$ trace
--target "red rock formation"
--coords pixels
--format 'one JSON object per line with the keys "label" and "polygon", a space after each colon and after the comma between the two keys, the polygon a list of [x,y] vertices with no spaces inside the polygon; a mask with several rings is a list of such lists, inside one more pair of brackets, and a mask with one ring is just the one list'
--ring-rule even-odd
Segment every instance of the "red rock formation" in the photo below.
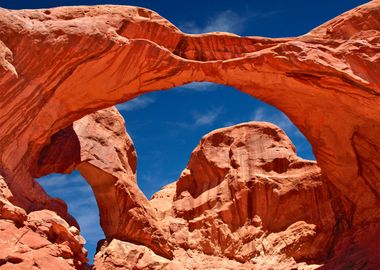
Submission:
{"label": "red rock formation", "polygon": [[123,269],[153,269],[151,270],[162,269],[167,266],[171,261],[163,257],[158,256],[148,248],[142,245],[137,245],[127,242],[121,241],[114,239],[109,243],[103,243],[101,250],[97,253],[95,258],[96,262],[94,269],[98,270]]}
{"label": "red rock formation", "polygon": [[167,186],[153,196],[150,202],[157,212],[163,227],[170,235],[174,257],[171,261],[157,256],[144,246],[139,246],[117,240],[103,243],[95,259],[95,269],[263,269],[314,269],[329,261],[336,250],[336,246],[344,245],[345,238],[340,234],[348,229],[351,213],[349,202],[327,180],[315,162],[302,159],[296,156],[295,147],[281,129],[269,123],[252,122],[217,130],[203,137],[200,143],[192,153],[187,167],[182,173],[178,181]]}
{"label": "red rock formation", "polygon": [[[310,244],[301,239],[303,249],[295,248],[296,254],[286,254],[298,260],[317,258],[325,258],[332,243],[332,236],[336,221],[334,210],[331,204],[333,200],[343,204],[332,187],[330,188],[315,162],[304,160],[296,156],[295,149],[288,137],[278,128],[270,124],[253,122],[215,131],[205,136],[193,152],[188,165],[177,182],[173,208],[174,216],[186,220],[190,233],[181,244],[193,249],[200,249],[207,254],[222,255],[242,261],[246,261],[258,255],[260,251],[255,241],[265,234],[282,232],[297,222],[305,222],[304,226],[309,227],[311,223],[319,233],[310,235]],[[346,209],[340,209],[343,215]]]}
{"label": "red rock formation", "polygon": [[[288,269],[292,267],[302,267],[295,262],[323,263],[333,251],[333,247],[337,242],[336,231],[342,231],[351,214],[347,208],[349,204],[328,182],[315,162],[302,159],[296,156],[295,148],[287,136],[277,127],[268,123],[251,122],[214,131],[203,137],[200,143],[193,152],[187,167],[182,173],[178,181],[164,188],[152,197],[151,204],[156,208],[172,236],[174,242],[186,250],[196,250],[206,255],[218,256],[237,261],[254,268],[258,265],[280,269]],[[305,267],[314,268],[313,264]]]}
{"label": "red rock formation", "polygon": [[[171,258],[171,251],[168,246],[155,214],[145,197],[138,188],[135,177],[136,171],[136,153],[131,140],[125,130],[124,120],[115,108],[108,108],[89,115],[77,121],[71,126],[53,135],[50,144],[44,147],[41,152],[38,160],[31,171],[33,175],[37,177],[54,172],[69,173],[74,169],[78,169],[92,187],[100,209],[101,224],[107,238],[111,239],[116,238],[144,244],[159,254]],[[2,240],[1,244],[3,253],[0,259],[0,269],[9,269],[16,267],[23,269],[31,269],[32,265],[40,269],[51,269],[57,267],[61,269],[83,269],[87,253],[83,248],[84,240],[79,235],[78,226],[75,220],[70,219],[68,215],[64,215],[75,227],[68,225],[63,219],[53,212],[45,210],[31,212],[28,216],[24,210],[13,205],[7,199],[13,196],[2,178],[2,196],[0,217]],[[65,209],[59,213],[67,213]]]}
{"label": "red rock formation", "polygon": [[[287,114],[305,135],[312,145],[318,164],[326,176],[329,187],[334,186],[348,202],[351,213],[347,222],[340,221],[346,229],[342,236],[352,237],[337,247],[334,255],[343,259],[340,263],[357,267],[378,263],[376,250],[366,247],[379,246],[380,192],[379,175],[380,91],[380,46],[380,1],[372,1],[330,21],[307,34],[296,38],[274,39],[255,37],[241,37],[225,33],[214,33],[202,35],[186,35],[156,13],[142,8],[110,6],[59,8],[47,10],[0,10],[0,87],[2,98],[0,102],[0,172],[11,192],[4,193],[6,199],[30,212],[43,209],[52,209],[65,219],[69,218],[64,205],[46,195],[32,177],[42,149],[48,144],[51,136],[87,114],[130,99],[146,92],[169,88],[193,81],[209,81],[232,86],[275,106]],[[334,209],[344,217],[345,206],[336,205]]]}
{"label": "red rock formation", "polygon": [[116,238],[146,245],[157,253],[170,258],[171,252],[155,213],[151,208],[148,201],[138,187],[136,180],[136,170],[137,156],[131,139],[126,132],[123,118],[115,108],[99,111],[74,122],[73,128],[78,137],[80,144],[81,162],[76,167],[92,187],[100,210],[100,217],[101,225],[107,238]]}
{"label": "red rock formation", "polygon": [[[94,269],[97,270],[102,270],[149,269],[156,270],[161,269],[170,270],[187,269],[218,270],[222,269],[229,270],[237,269],[246,270],[252,270],[252,264],[245,264],[232,260],[215,256],[206,255],[201,252],[190,250],[185,251],[181,249],[175,251],[175,255],[173,260],[168,260],[162,257],[157,256],[150,250],[143,246],[136,245],[126,242],[119,241],[114,239],[111,243],[104,245],[96,255]],[[262,267],[258,269],[269,269],[266,267]]]}
{"label": "red rock formation", "polygon": [[91,186],[97,201],[100,212],[100,222],[107,239],[116,238],[146,245],[159,254],[171,258],[171,253],[160,225],[157,221],[156,214],[150,206],[148,201],[138,187],[136,180],[136,170],[137,156],[131,139],[126,132],[124,120],[118,111],[113,107],[92,113],[73,123],[73,125],[53,135],[50,144],[44,147],[34,168],[33,175],[37,177],[55,172],[61,173],[70,172],[74,169],[78,170]]}
{"label": "red rock formation", "polygon": [[[61,270],[78,269],[82,269],[86,266],[87,258],[87,252],[83,246],[85,242],[76,227],[71,226],[54,212],[47,210],[35,211],[28,214],[22,209],[12,204],[3,197],[0,200],[0,269],[21,269],[57,269]],[[3,179],[0,179],[3,188],[5,185]]]}

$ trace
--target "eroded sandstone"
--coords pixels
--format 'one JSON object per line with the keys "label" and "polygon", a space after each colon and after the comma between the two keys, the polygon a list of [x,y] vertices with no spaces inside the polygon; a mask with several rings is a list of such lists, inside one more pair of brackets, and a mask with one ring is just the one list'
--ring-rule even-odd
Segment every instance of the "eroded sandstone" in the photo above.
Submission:
{"label": "eroded sandstone", "polygon": [[[188,165],[177,181],[165,187],[154,195],[150,201],[151,206],[155,209],[162,228],[168,235],[174,257],[171,261],[154,255],[147,247],[135,245],[124,241],[114,240],[102,244],[95,259],[95,269],[158,269],[315,269],[321,267],[332,269],[330,263],[335,263],[337,256],[350,237],[343,236],[352,232],[349,224],[352,213],[349,202],[327,179],[315,162],[297,157],[295,147],[282,130],[270,123],[258,122],[250,122],[214,131],[204,136],[191,155]],[[339,261],[338,268],[347,267]],[[362,262],[354,262],[354,266],[360,266]]]}
{"label": "eroded sandstone", "polygon": [[136,170],[137,156],[131,139],[126,132],[124,120],[116,108],[112,107],[94,113],[84,117],[63,130],[52,136],[51,143],[42,150],[34,172],[35,176],[56,172],[61,173],[70,172],[74,169],[78,170],[91,186],[100,210],[100,223],[105,235],[109,239],[117,238],[118,239],[146,245],[159,254],[171,258],[171,253],[166,238],[157,219],[156,214],[143,194],[137,186],[136,177]]}
{"label": "eroded sandstone", "polygon": [[[299,224],[299,228],[312,224],[311,228],[305,229],[315,233],[307,234],[311,241],[300,240],[304,248],[296,254],[286,254],[299,260],[311,258],[323,258],[327,253],[331,244],[332,232],[336,222],[334,210],[331,204],[336,199],[340,204],[344,204],[336,191],[330,187],[315,162],[304,160],[296,156],[295,147],[282,130],[268,123],[257,123],[253,122],[215,131],[205,136],[193,152],[188,165],[177,182],[173,206],[174,216],[186,220],[190,233],[183,243],[194,249],[199,249],[208,254],[222,255],[242,261],[249,260],[262,252],[259,247],[266,244],[254,243],[265,234],[282,232],[301,220],[306,224]],[[297,240],[291,240],[288,245],[297,245]],[[343,214],[345,209],[340,209]]]}
{"label": "eroded sandstone", "polygon": [[327,180],[315,162],[302,159],[297,157],[294,146],[282,130],[270,123],[251,122],[216,130],[204,136],[191,155],[187,168],[183,171],[178,181],[165,187],[152,197],[151,204],[157,210],[173,239],[181,249],[198,251],[206,255],[217,256],[243,263],[255,269],[258,265],[280,269],[288,269],[292,267],[301,267],[298,262],[307,262],[311,266],[303,265],[312,269],[329,258],[333,252],[336,241],[336,231],[343,231],[350,214],[347,201]]}
{"label": "eroded sandstone", "polygon": [[24,209],[15,206],[3,197],[0,197],[0,269],[18,269],[22,270],[31,269],[35,270],[40,269],[54,269],[65,270],[84,269],[87,265],[87,252],[84,248],[85,241],[76,227],[70,225],[53,211],[46,210],[34,211],[27,214]]}
{"label": "eroded sandstone", "polygon": [[[335,260],[328,267],[365,267],[369,269],[378,265],[380,204],[379,177],[380,89],[379,72],[380,2],[376,0],[345,13],[302,36],[294,38],[275,39],[256,37],[241,37],[226,33],[213,33],[201,35],[187,35],[154,12],[141,8],[116,6],[68,7],[45,10],[0,10],[0,89],[2,94],[0,116],[0,173],[5,178],[0,190],[5,200],[29,213],[46,209],[53,210],[71,225],[75,225],[63,203],[49,197],[33,179],[38,173],[74,169],[72,162],[41,168],[37,165],[44,148],[51,143],[53,136],[87,114],[133,98],[143,93],[177,86],[194,81],[208,81],[232,86],[279,108],[298,126],[311,143],[327,189],[340,196],[341,202],[332,203],[331,207],[341,229],[335,231],[333,241],[337,243],[334,253],[328,255]],[[120,228],[113,222],[105,226],[119,237],[127,237],[123,227],[131,222],[122,219]],[[108,177],[107,168],[103,167],[97,172],[106,182],[121,181],[123,188],[129,185],[118,176]],[[150,210],[142,210],[132,216],[138,216],[137,225],[155,214]],[[154,228],[159,240],[165,239],[154,217],[146,228]],[[266,169],[276,168],[278,173],[286,167],[283,163],[268,163]],[[224,177],[226,169],[217,167],[215,184]],[[189,213],[198,215],[204,209],[193,201],[195,208]],[[90,162],[82,167],[83,171],[97,171]],[[178,208],[182,219],[189,220],[186,209]],[[142,197],[137,191],[130,193],[129,200]],[[205,187],[201,187],[192,192],[205,192]],[[163,251],[170,257],[168,244]],[[266,228],[273,228],[263,218]],[[264,213],[271,213],[271,208],[265,208]],[[314,226],[306,226],[311,233]],[[121,193],[130,192],[126,187]],[[223,221],[228,223],[228,214]],[[73,158],[80,159],[82,153]],[[288,198],[289,194],[285,194],[282,199]],[[108,221],[102,220],[103,227]],[[293,231],[297,227],[288,227]],[[301,253],[300,258],[307,256]]]}

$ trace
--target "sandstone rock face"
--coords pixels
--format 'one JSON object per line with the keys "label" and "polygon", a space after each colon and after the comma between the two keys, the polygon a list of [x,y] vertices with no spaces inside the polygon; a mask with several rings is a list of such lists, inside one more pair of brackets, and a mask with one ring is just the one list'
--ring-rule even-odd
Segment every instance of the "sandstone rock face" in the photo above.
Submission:
{"label": "sandstone rock face", "polygon": [[147,199],[138,188],[136,180],[136,172],[137,156],[131,139],[126,132],[124,120],[116,108],[112,107],[91,114],[73,123],[73,125],[53,135],[50,144],[44,147],[35,166],[34,177],[54,172],[69,172],[76,167],[90,185],[96,198],[100,211],[100,222],[105,234],[108,239],[116,238],[146,245],[159,254],[171,258],[171,251],[168,246],[165,236],[157,220],[155,211],[151,208]]}
{"label": "sandstone rock face", "polygon": [[35,270],[42,269],[57,269],[61,270],[76,269],[85,269],[87,260],[87,252],[83,246],[85,242],[76,227],[71,226],[54,212],[47,210],[35,211],[28,214],[22,209],[12,204],[2,197],[0,201],[0,269],[26,269],[31,269]]}
{"label": "sandstone rock face", "polygon": [[[154,255],[146,246],[140,246],[114,239],[110,243],[104,242],[95,258],[94,269],[314,269],[335,260],[334,256],[347,239],[342,235],[348,231],[350,218],[352,214],[348,200],[333,186],[329,183],[315,162],[301,159],[296,154],[295,147],[282,130],[272,124],[263,122],[250,122],[214,131],[204,136],[191,155],[188,165],[177,181],[165,187],[154,195],[150,201],[151,206],[156,210],[163,228],[170,236],[174,258],[170,260]],[[339,262],[338,267],[343,267]]]}
{"label": "sandstone rock face", "polygon": [[[150,236],[134,235],[131,227],[125,229],[126,224],[138,224],[137,228],[148,230],[162,247],[149,246],[169,258],[174,247],[167,243],[154,212],[138,190],[133,188],[133,181],[125,180],[122,173],[133,179],[133,169],[127,169],[113,153],[109,157],[114,165],[104,165],[90,154],[74,151],[75,156],[53,149],[62,155],[52,166],[43,164],[50,159],[46,147],[53,141],[64,137],[72,123],[88,114],[135,97],[143,93],[177,86],[194,81],[208,81],[232,86],[279,108],[294,122],[310,141],[322,174],[319,178],[309,178],[308,192],[333,201],[316,207],[312,211],[327,211],[326,232],[314,236],[335,244],[334,254],[328,254],[330,269],[349,268],[376,268],[378,264],[380,205],[380,150],[380,60],[380,1],[371,1],[336,18],[300,37],[277,39],[254,37],[241,37],[226,33],[213,33],[201,35],[186,35],[153,11],[135,7],[107,6],[58,8],[47,10],[0,10],[0,87],[2,98],[0,102],[0,173],[5,180],[0,189],[4,200],[31,213],[36,211],[53,210],[71,225],[75,225],[62,202],[50,198],[32,177],[55,171],[69,171],[78,166],[95,190],[98,184],[111,192],[107,195],[96,195],[104,217],[112,218],[111,224],[102,218],[102,224],[109,235],[145,243],[149,241]],[[294,223],[287,227],[281,216],[272,221],[268,215],[278,211],[263,203],[265,209],[252,208],[262,221],[248,215],[249,211],[242,206],[232,204],[227,210],[219,208],[218,200],[232,199],[238,202],[247,201],[261,189],[276,194],[268,197],[268,202],[299,200],[305,195],[293,195],[297,188],[288,182],[280,193],[277,187],[281,170],[297,174],[298,159],[288,159],[283,156],[264,163],[249,161],[271,182],[264,187],[259,177],[231,186],[222,179],[241,176],[236,166],[247,167],[240,161],[237,149],[230,161],[224,155],[217,164],[209,157],[199,157],[211,174],[205,178],[207,183],[192,188],[185,185],[197,178],[195,163],[180,179],[180,193],[172,195],[175,201],[181,200],[189,205],[173,205],[173,216],[190,224],[190,214],[198,217],[187,237],[196,240],[196,233],[202,237],[213,228],[206,228],[204,211],[209,210],[234,234],[236,228],[241,228],[242,220],[233,221],[228,211],[240,211],[253,225],[269,231],[278,229],[293,232],[303,228],[304,238],[313,239],[313,233],[324,221],[316,215],[305,217],[305,223]],[[138,207],[123,209],[134,216],[133,220],[124,220],[119,214],[107,213],[105,198],[118,198],[122,197],[126,203]],[[247,254],[225,250],[228,245],[210,241],[207,236],[199,249],[206,253],[209,246],[217,248],[216,253],[244,261]],[[74,141],[64,139],[62,143],[71,149],[83,149],[73,135]],[[210,187],[236,191],[237,195],[215,195]],[[286,248],[293,258],[306,258],[313,255]],[[300,166],[313,175],[316,166],[311,164]],[[295,211],[295,216],[302,214],[300,209],[295,206],[283,211]],[[316,245],[310,244],[310,250],[316,254],[321,252]],[[98,145],[98,141],[93,146],[104,152],[109,146]],[[167,216],[171,209],[160,211],[159,216]],[[204,196],[200,199],[190,197],[187,193]],[[83,131],[92,130],[91,125],[84,125]],[[90,162],[82,162],[81,156],[89,157]],[[211,205],[198,205],[210,199]],[[334,233],[330,234],[329,225],[334,226]],[[101,177],[101,184],[95,180],[94,176]],[[110,173],[113,167],[122,171]],[[244,175],[254,175],[244,169]],[[229,161],[231,168],[225,169]],[[280,240],[278,249],[282,249]]]}
{"label": "sandstone rock face", "polygon": [[[329,188],[316,163],[298,158],[292,143],[282,130],[268,123],[257,123],[253,122],[215,131],[205,136],[193,152],[188,165],[177,182],[173,206],[174,216],[186,221],[189,233],[185,235],[180,229],[175,234],[187,248],[198,249],[207,254],[222,255],[245,262],[263,252],[271,252],[275,249],[288,250],[288,255],[298,260],[325,257],[331,244],[333,229],[336,223],[335,213],[331,204],[334,199],[344,204],[338,196],[334,195],[334,190]],[[283,231],[295,232],[293,237],[286,235],[288,244],[281,248],[269,248],[263,239],[266,234],[282,232]]]}
{"label": "sandstone rock face", "polygon": [[107,238],[116,238],[146,245],[159,254],[171,258],[171,253],[163,231],[157,221],[156,214],[149,204],[146,198],[137,186],[136,175],[137,156],[131,139],[126,132],[123,118],[115,108],[99,111],[83,118],[79,121],[74,122],[73,128],[78,137],[80,143],[81,161],[76,167],[92,187],[100,210],[100,222]]}
{"label": "sandstone rock face", "polygon": [[132,243],[121,241],[114,239],[109,243],[105,243],[100,250],[96,255],[95,260],[97,261],[96,266],[93,268],[97,270],[122,269],[162,269],[167,266],[171,262],[168,259],[158,256],[145,246],[132,244]]}
{"label": "sandstone rock face", "polygon": [[[227,270],[239,269],[246,270],[252,270],[252,264],[245,264],[232,260],[215,256],[206,255],[200,251],[177,249],[174,253],[174,259],[170,260],[157,256],[150,250],[143,246],[136,245],[126,242],[122,242],[117,240],[113,240],[109,245],[105,243],[95,257],[95,262],[94,269],[99,270],[107,270],[116,269],[114,270],[137,269],[156,270],[160,269],[171,270],[185,269],[218,270],[222,269]],[[270,269],[266,266],[258,269]]]}
{"label": "sandstone rock face", "polygon": [[[343,231],[346,220],[350,214],[344,207],[350,205],[326,180],[316,163],[297,157],[294,146],[282,130],[269,123],[251,122],[214,131],[204,136],[191,155],[187,168],[183,171],[178,181],[165,187],[152,197],[151,204],[158,212],[164,225],[179,249],[200,253],[208,262],[208,256],[221,258],[224,263],[229,260],[239,262],[250,269],[258,267],[272,267],[276,269],[289,269],[293,267],[312,269],[316,267],[315,263],[322,263],[333,251],[333,247],[336,243],[336,231]],[[186,261],[183,256],[176,257],[176,252],[174,260]]]}

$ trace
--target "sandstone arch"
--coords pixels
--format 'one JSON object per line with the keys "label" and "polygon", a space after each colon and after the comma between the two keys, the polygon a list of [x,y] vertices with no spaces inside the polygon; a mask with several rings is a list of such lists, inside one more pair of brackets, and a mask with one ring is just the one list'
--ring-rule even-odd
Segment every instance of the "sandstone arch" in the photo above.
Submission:
{"label": "sandstone arch", "polygon": [[378,220],[380,216],[379,165],[380,156],[378,135],[380,131],[380,63],[379,58],[380,20],[380,1],[372,1],[322,25],[303,36],[294,38],[274,39],[255,37],[241,37],[226,33],[216,33],[201,35],[186,35],[154,12],[142,8],[109,6],[61,8],[48,10],[16,11],[0,10],[0,44],[1,74],[0,89],[2,93],[0,120],[1,172],[13,193],[10,200],[29,210],[48,207],[51,203],[49,198],[33,180],[30,174],[43,146],[47,144],[50,136],[88,113],[125,101],[144,93],[173,87],[194,81],[207,81],[229,85],[254,96],[282,110],[306,136],[312,145],[318,164],[328,176],[328,180],[349,200],[353,209],[352,226],[359,227]]}
{"label": "sandstone arch", "polygon": [[75,122],[70,126],[60,131],[52,136],[50,144],[45,146],[42,150],[37,163],[32,172],[32,176],[37,178],[54,172],[59,173],[70,173],[76,168],[86,180],[92,189],[99,208],[101,226],[107,239],[115,238],[134,243],[143,244],[162,256],[173,257],[167,240],[168,236],[164,232],[150,204],[137,185],[136,176],[137,156],[132,140],[126,132],[124,120],[116,108],[112,107],[88,115]]}

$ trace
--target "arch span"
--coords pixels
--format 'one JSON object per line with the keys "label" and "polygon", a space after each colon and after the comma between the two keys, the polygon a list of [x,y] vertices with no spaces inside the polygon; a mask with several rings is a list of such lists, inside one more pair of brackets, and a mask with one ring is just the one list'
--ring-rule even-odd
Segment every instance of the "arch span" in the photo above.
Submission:
{"label": "arch span", "polygon": [[61,173],[70,173],[76,168],[91,186],[99,208],[100,224],[107,239],[119,239],[145,245],[164,257],[171,257],[172,253],[167,242],[167,236],[162,229],[152,208],[146,198],[137,186],[136,173],[137,155],[132,140],[126,132],[123,118],[115,108],[111,107],[88,115],[75,122],[70,126],[60,131],[52,136],[50,144],[45,146],[41,151],[39,159],[32,172],[33,177],[38,177],[56,172]]}
{"label": "arch span", "polygon": [[380,219],[379,155],[380,109],[380,67],[378,42],[380,38],[380,1],[372,1],[332,20],[302,36],[294,38],[274,39],[258,37],[241,37],[226,33],[213,33],[202,35],[187,35],[154,12],[142,8],[109,6],[58,8],[48,10],[24,10],[18,11],[0,10],[1,81],[0,122],[1,171],[14,195],[10,200],[28,209],[49,206],[49,198],[34,182],[30,173],[40,151],[48,142],[51,135],[87,114],[130,99],[146,92],[167,89],[194,81],[208,81],[232,86],[277,107],[285,113],[305,135],[312,145],[317,161],[329,180],[351,202],[354,212],[352,219],[354,225]]}

